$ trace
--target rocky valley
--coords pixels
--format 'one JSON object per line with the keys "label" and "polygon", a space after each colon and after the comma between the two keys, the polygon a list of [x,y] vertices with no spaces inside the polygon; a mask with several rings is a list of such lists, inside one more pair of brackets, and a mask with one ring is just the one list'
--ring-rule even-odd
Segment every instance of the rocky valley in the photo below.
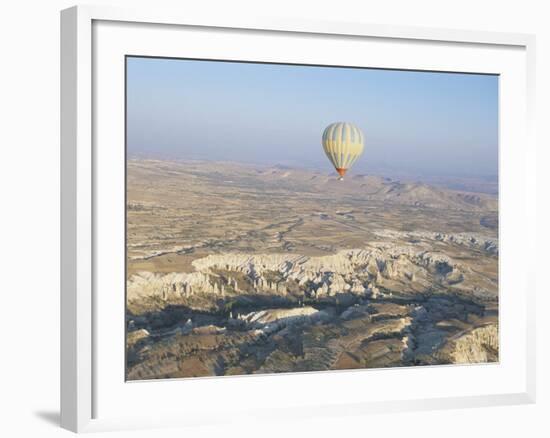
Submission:
{"label": "rocky valley", "polygon": [[270,168],[229,163],[129,160],[127,171],[127,378],[131,380],[425,365],[498,362],[498,196],[474,191],[464,192],[418,182],[405,183],[382,177],[355,175],[338,182],[334,176],[315,171],[277,167]]}

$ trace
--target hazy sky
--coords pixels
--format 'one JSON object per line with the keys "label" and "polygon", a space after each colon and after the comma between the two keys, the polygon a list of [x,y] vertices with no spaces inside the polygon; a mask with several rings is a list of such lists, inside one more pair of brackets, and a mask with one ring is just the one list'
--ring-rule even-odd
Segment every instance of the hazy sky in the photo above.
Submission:
{"label": "hazy sky", "polygon": [[227,160],[256,163],[314,167],[328,170],[332,168],[321,147],[321,135],[327,125],[337,120],[355,123],[365,134],[365,151],[353,168],[355,172],[384,171],[415,175],[480,176],[495,176],[498,168],[498,76],[457,74],[262,64],[144,58],[127,58],[127,141],[129,156],[188,159]]}

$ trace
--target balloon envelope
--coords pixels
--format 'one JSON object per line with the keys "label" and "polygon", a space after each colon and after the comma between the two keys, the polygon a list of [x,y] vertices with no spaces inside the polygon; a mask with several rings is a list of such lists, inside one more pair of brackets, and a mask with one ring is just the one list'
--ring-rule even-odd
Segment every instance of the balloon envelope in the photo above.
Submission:
{"label": "balloon envelope", "polygon": [[322,138],[322,144],[326,155],[342,178],[346,172],[354,163],[362,153],[364,148],[364,139],[362,131],[351,123],[343,122],[337,122],[329,125],[324,131]]}

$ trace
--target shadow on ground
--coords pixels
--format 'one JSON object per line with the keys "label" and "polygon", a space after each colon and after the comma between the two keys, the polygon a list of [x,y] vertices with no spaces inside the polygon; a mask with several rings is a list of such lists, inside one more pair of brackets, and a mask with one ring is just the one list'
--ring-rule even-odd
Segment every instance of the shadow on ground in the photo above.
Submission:
{"label": "shadow on ground", "polygon": [[60,413],[57,411],[36,411],[35,414],[36,416],[45,422],[55,426],[59,426],[60,424]]}

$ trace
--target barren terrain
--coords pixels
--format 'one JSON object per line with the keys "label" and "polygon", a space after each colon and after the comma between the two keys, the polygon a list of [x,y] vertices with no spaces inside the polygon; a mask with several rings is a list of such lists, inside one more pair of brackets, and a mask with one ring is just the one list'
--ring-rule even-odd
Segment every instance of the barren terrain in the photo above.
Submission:
{"label": "barren terrain", "polygon": [[259,373],[268,373],[498,361],[498,197],[492,194],[451,190],[440,186],[354,174],[339,182],[333,174],[279,167],[264,167],[230,163],[128,160],[127,179],[127,376],[129,380]]}

